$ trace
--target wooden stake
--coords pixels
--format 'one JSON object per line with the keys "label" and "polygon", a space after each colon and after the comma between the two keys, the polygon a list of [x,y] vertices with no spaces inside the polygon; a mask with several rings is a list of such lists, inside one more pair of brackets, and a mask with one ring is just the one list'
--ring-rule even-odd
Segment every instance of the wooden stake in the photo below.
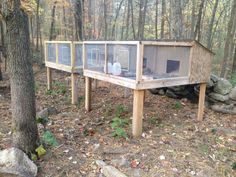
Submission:
{"label": "wooden stake", "polygon": [[146,91],[142,90],[134,90],[133,111],[133,117],[132,128],[132,132],[134,137],[140,137],[142,134],[142,128],[143,116],[144,96],[144,92]]}
{"label": "wooden stake", "polygon": [[78,75],[74,73],[72,73],[71,76],[71,82],[72,96],[72,104],[77,104],[78,102],[78,82],[77,84]]}
{"label": "wooden stake", "polygon": [[206,83],[201,83],[203,84],[200,84],[199,100],[198,113],[198,121],[202,121],[203,119],[204,111],[205,97],[206,87]]}
{"label": "wooden stake", "polygon": [[48,66],[47,69],[47,90],[51,90],[52,77],[52,73],[50,68]]}
{"label": "wooden stake", "polygon": [[87,77],[85,77],[85,107],[86,111],[90,111],[91,109],[91,89],[92,87],[91,82],[91,78]]}

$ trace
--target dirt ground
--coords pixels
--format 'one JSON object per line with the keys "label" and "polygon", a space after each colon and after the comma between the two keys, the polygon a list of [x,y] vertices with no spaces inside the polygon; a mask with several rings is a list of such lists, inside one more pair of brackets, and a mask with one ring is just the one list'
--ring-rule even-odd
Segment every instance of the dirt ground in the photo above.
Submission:
{"label": "dirt ground", "polygon": [[[96,177],[101,176],[101,171],[94,161],[98,160],[102,160],[109,164],[114,166],[129,176],[153,177],[157,176],[176,177],[185,177],[189,176],[210,177],[236,176],[236,132],[236,116],[218,114],[206,108],[203,122],[196,122],[197,105],[187,100],[177,100],[161,96],[153,95],[148,92],[145,100],[143,134],[140,139],[135,139],[131,137],[132,97],[132,92],[126,99],[124,96],[124,88],[107,83],[99,82],[96,89],[93,88],[92,99],[92,111],[87,113],[84,108],[84,86],[83,79],[79,78],[79,101],[78,105],[71,105],[70,102],[71,93],[70,88],[70,75],[57,71],[53,71],[53,79],[56,83],[50,93],[46,91],[46,74],[45,69],[40,70],[35,68],[36,77],[37,111],[50,107],[56,107],[57,113],[49,117],[50,120],[47,127],[55,136],[59,144],[57,147],[51,147],[47,149],[47,154],[37,161],[39,168],[39,177],[72,177],[81,176]],[[4,74],[5,81],[0,82],[0,149],[11,147],[11,124],[10,101],[10,88],[8,79],[6,74]],[[111,136],[114,130],[111,127],[111,121],[120,108],[122,111],[122,118],[128,118],[129,124],[124,129],[128,136],[128,139]],[[42,126],[39,126],[40,132],[42,131]]]}

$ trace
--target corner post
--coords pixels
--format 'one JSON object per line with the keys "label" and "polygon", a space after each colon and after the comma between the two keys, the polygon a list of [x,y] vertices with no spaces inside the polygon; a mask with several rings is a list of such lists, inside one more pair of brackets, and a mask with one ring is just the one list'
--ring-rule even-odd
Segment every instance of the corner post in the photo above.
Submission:
{"label": "corner post", "polygon": [[91,109],[91,93],[92,89],[91,91],[92,85],[91,78],[87,77],[85,77],[85,107],[86,111],[90,111]]}
{"label": "corner post", "polygon": [[77,104],[78,102],[78,86],[77,79],[78,81],[78,76],[75,72],[74,70],[75,70],[75,45],[72,41],[70,44],[71,52],[71,93],[72,97],[71,100],[72,104]]}
{"label": "corner post", "polygon": [[142,135],[142,131],[143,115],[144,99],[144,95],[145,91],[143,90],[134,90],[133,106],[133,110],[132,129],[132,133],[134,137],[139,137]]}
{"label": "corner post", "polygon": [[199,99],[198,112],[198,116],[197,120],[200,121],[204,120],[203,119],[204,111],[205,104],[204,106],[205,102],[205,98],[206,88],[206,83],[201,83],[200,86]]}

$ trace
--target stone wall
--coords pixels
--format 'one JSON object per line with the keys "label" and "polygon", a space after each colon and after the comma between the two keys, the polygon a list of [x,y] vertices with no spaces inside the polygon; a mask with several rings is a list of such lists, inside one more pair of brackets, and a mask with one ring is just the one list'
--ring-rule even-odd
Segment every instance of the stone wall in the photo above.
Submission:
{"label": "stone wall", "polygon": [[[207,84],[206,97],[206,101],[208,106],[214,110],[220,112],[226,113],[230,113],[232,112],[234,115],[234,111],[236,104],[236,87],[233,87],[231,83],[228,80],[224,79],[212,74],[211,78]],[[149,90],[152,94],[165,95],[169,97],[177,99],[186,98],[196,103],[198,102],[199,87],[198,83],[197,85],[192,85],[180,86],[164,88],[154,89]],[[227,110],[231,109],[232,111],[221,111],[225,109],[227,109]]]}

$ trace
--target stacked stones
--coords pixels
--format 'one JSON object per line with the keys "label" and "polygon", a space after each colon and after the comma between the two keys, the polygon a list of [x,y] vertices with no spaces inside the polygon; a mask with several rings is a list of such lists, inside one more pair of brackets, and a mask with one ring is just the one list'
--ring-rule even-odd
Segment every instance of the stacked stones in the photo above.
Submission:
{"label": "stacked stones", "polygon": [[[221,103],[229,105],[231,104],[236,105],[236,87],[233,87],[231,83],[227,80],[222,78],[216,77],[218,76],[211,74],[211,78],[207,84],[206,97],[206,101],[207,101],[211,104],[216,104]],[[161,95],[165,95],[169,97],[174,98],[180,99],[183,98],[187,98],[195,102],[199,101],[198,100],[199,89],[199,85],[189,85],[185,86],[180,86],[157,89],[154,89],[150,90],[151,93]]]}

